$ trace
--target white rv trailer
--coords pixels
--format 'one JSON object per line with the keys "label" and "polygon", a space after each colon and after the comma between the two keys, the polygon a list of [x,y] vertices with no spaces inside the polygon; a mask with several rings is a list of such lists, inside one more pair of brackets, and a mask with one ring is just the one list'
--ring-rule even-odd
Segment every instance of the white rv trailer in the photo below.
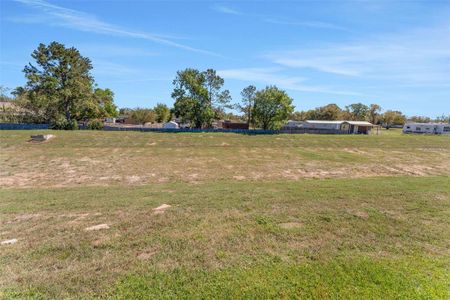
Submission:
{"label": "white rv trailer", "polygon": [[450,124],[436,123],[406,123],[403,128],[403,133],[408,133],[429,134],[443,134],[450,135]]}

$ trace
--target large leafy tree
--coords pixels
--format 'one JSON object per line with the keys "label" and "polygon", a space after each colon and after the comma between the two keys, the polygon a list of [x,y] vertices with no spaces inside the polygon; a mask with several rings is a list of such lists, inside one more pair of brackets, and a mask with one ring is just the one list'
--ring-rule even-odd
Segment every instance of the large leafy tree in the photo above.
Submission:
{"label": "large leafy tree", "polygon": [[275,86],[269,86],[264,89],[256,92],[253,113],[255,122],[263,129],[270,129],[275,130],[280,128],[288,119],[289,115],[293,112],[294,108],[292,104],[292,100],[285,91],[279,89]]}
{"label": "large leafy tree", "polygon": [[225,108],[230,107],[231,96],[228,90],[222,90],[224,80],[216,74],[216,71],[209,69],[203,72],[195,69],[188,68],[177,72],[177,76],[173,82],[174,88],[172,95],[175,101],[174,108],[175,115],[182,118],[183,122],[189,122],[192,127],[201,128],[211,126],[212,122],[216,116],[216,112],[221,111]]}
{"label": "large leafy tree", "polygon": [[57,119],[65,118],[69,122],[90,118],[96,118],[116,115],[116,108],[113,102],[113,94],[111,90],[94,89],[94,80],[91,74],[92,66],[91,62],[88,57],[83,57],[76,48],[66,48],[64,45],[57,42],[53,42],[48,45],[40,44],[36,50],[31,55],[36,63],[29,63],[23,70],[27,79],[26,87],[16,89],[16,94],[21,96],[26,100],[22,103],[26,108],[42,116],[45,121],[53,121]]}

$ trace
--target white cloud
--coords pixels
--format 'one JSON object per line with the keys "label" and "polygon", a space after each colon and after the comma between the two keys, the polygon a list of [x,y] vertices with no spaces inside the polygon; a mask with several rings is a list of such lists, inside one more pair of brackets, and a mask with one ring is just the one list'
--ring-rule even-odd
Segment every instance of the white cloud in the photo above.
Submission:
{"label": "white cloud", "polygon": [[359,95],[359,94],[351,92],[337,90],[331,87],[321,86],[313,86],[303,83],[308,80],[304,77],[292,76],[287,76],[280,73],[284,70],[277,68],[240,68],[238,69],[226,69],[217,71],[218,74],[226,79],[232,79],[251,82],[256,82],[269,85],[276,85],[282,88],[289,90],[307,92],[314,92],[330,94],[351,95]]}
{"label": "white cloud", "polygon": [[[162,35],[146,33],[127,29],[99,20],[93,15],[55,5],[42,0],[14,0],[16,1],[38,9],[46,14],[51,25],[62,26],[77,30],[102,34],[127,37],[148,40],[157,43],[185,50],[198,53],[216,56],[221,56],[217,54],[206,50],[196,48],[175,42]],[[47,23],[42,20],[47,20],[42,16],[35,20],[37,22]],[[11,19],[19,22],[24,19],[20,17]]]}
{"label": "white cloud", "polygon": [[404,84],[448,84],[450,80],[450,24],[442,24],[433,28],[414,30],[407,32],[370,37],[363,40],[344,44],[325,45],[320,47],[290,51],[280,51],[266,55],[273,63],[292,68],[307,68],[322,72],[347,76],[352,76],[364,79],[394,80]]}
{"label": "white cloud", "polygon": [[215,5],[210,8],[218,12],[226,14],[251,17],[256,19],[259,21],[273,24],[295,26],[306,27],[319,29],[342,30],[348,31],[345,27],[339,26],[331,23],[319,21],[294,21],[289,19],[276,17],[262,14],[250,13],[246,13],[228,6],[220,5]]}
{"label": "white cloud", "polygon": [[211,7],[213,8],[212,9],[219,12],[227,14],[236,15],[241,15],[243,14],[239,11],[230,7],[222,5],[215,5]]}

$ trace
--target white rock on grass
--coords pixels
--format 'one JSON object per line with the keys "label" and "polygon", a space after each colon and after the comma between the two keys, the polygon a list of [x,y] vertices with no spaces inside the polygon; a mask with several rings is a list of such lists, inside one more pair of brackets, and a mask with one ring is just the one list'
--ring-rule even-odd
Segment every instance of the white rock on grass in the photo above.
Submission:
{"label": "white rock on grass", "polygon": [[46,141],[55,137],[53,134],[42,135],[42,134],[40,135],[32,135],[31,137],[32,141]]}
{"label": "white rock on grass", "polygon": [[3,245],[8,245],[17,243],[18,240],[16,239],[9,239],[11,240],[6,240],[1,242],[0,244]]}
{"label": "white rock on grass", "polygon": [[107,229],[111,228],[108,226],[110,225],[105,224],[101,224],[97,225],[85,228],[85,231],[93,231]]}
{"label": "white rock on grass", "polygon": [[153,209],[153,211],[161,211],[171,207],[172,206],[167,204],[163,204]]}
{"label": "white rock on grass", "polygon": [[172,206],[167,204],[163,204],[153,209],[153,213],[156,214],[163,214],[165,211],[167,209],[171,207]]}

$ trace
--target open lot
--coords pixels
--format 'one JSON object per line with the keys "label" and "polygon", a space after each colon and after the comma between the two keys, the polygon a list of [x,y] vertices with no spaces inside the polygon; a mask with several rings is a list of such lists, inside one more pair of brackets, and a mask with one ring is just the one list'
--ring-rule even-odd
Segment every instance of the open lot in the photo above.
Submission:
{"label": "open lot", "polygon": [[[121,132],[52,132],[57,137],[42,144],[28,143],[30,131],[0,131],[0,240],[18,239],[14,245],[0,245],[0,298],[202,298],[412,298],[444,299],[449,297],[450,225],[450,137],[405,135],[392,130],[376,136],[283,135],[255,136],[232,134],[176,134]],[[109,228],[98,230],[85,229],[105,223]],[[171,207],[156,212],[153,208],[168,203]]]}
{"label": "open lot", "polygon": [[61,131],[56,133],[57,137],[47,143],[35,144],[27,142],[31,131],[14,131],[0,132],[1,144],[0,162],[2,166],[0,176],[0,185],[4,187],[61,187],[85,185],[139,185],[151,183],[174,182],[198,183],[225,180],[240,180],[244,181],[265,180],[297,180],[303,178],[327,178],[408,175],[450,175],[450,138],[445,136],[431,136],[401,135],[400,131],[390,130],[378,136],[331,135],[249,135],[211,133],[207,134],[118,132],[101,132],[83,131],[71,132]]}

